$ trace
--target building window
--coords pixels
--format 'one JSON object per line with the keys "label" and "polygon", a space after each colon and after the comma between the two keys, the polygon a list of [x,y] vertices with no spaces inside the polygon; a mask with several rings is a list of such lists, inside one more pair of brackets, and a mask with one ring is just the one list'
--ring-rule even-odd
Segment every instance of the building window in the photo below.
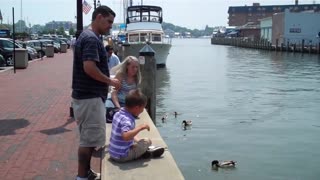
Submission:
{"label": "building window", "polygon": [[251,8],[248,8],[249,11],[251,11]]}
{"label": "building window", "polygon": [[306,10],[309,8],[307,6],[303,8]]}
{"label": "building window", "polygon": [[275,7],[273,7],[274,12],[276,10],[278,9]]}
{"label": "building window", "polygon": [[317,9],[317,6],[314,6],[313,9]]}
{"label": "building window", "polygon": [[251,12],[250,14],[249,12],[248,16],[252,16]]}

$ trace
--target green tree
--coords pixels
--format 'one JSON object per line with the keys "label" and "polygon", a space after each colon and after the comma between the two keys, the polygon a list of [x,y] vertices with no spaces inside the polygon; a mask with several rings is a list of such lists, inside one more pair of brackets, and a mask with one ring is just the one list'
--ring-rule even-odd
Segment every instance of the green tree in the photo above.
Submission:
{"label": "green tree", "polygon": [[75,31],[73,27],[72,26],[69,30],[69,35],[75,35]]}
{"label": "green tree", "polygon": [[64,27],[60,26],[56,33],[59,35],[65,35]]}

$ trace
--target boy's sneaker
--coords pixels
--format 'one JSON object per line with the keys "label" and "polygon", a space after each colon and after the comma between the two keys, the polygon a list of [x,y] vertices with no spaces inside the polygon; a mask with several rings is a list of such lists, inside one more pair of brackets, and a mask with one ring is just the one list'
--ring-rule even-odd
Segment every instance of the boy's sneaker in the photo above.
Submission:
{"label": "boy's sneaker", "polygon": [[96,172],[91,169],[88,171],[88,180],[100,180],[101,178],[101,174]]}
{"label": "boy's sneaker", "polygon": [[152,157],[156,158],[159,157],[164,153],[165,149],[162,147],[154,146],[150,146],[147,151],[151,156]]}

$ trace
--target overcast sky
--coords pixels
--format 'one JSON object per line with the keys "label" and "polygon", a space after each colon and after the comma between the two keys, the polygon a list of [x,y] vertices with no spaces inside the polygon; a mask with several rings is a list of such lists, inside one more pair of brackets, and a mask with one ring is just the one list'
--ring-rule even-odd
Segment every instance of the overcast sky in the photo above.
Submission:
{"label": "overcast sky", "polygon": [[[195,28],[202,29],[207,25],[212,26],[227,26],[228,15],[227,11],[229,6],[235,6],[252,5],[253,2],[258,2],[262,5],[271,5],[275,4],[279,5],[290,4],[294,4],[294,0],[218,0],[143,0],[143,4],[148,5],[157,5],[163,8],[164,21],[167,22],[193,29]],[[27,23],[32,25],[37,24],[41,24],[43,25],[48,22],[53,20],[58,21],[71,21],[76,22],[75,16],[76,14],[76,0],[0,0],[0,9],[2,13],[4,23],[12,22],[12,7],[15,7],[15,21],[21,19],[21,1],[22,3],[22,17]],[[123,0],[100,0],[102,4],[110,7],[117,13],[116,22],[123,22],[123,11],[122,4]],[[320,0],[299,0],[299,4],[310,4],[315,3],[320,4]],[[89,24],[93,10],[91,10],[88,15],[83,14],[84,20],[84,25]],[[133,0],[134,5],[140,4],[142,0]],[[93,0],[86,0],[87,2],[93,6]]]}

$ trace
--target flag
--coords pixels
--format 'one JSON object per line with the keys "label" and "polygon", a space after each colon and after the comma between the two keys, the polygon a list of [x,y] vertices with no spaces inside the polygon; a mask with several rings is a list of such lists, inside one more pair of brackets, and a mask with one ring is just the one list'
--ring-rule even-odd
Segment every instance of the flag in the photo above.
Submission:
{"label": "flag", "polygon": [[89,4],[84,0],[83,3],[83,12],[86,14],[88,14],[90,11],[92,7],[89,5],[91,4]]}
{"label": "flag", "polygon": [[0,21],[4,20],[3,19],[2,14],[0,9]]}

